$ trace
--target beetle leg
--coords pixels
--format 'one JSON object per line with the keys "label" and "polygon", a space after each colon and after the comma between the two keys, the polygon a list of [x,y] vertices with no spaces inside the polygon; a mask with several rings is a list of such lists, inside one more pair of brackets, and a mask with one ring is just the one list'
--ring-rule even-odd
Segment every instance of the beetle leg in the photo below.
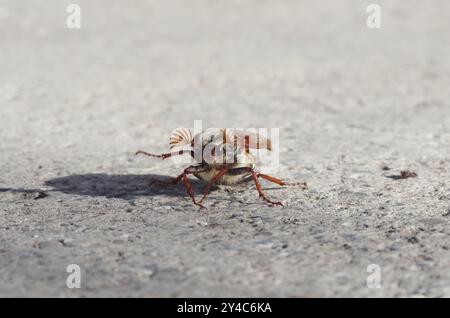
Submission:
{"label": "beetle leg", "polygon": [[181,150],[177,152],[165,153],[159,155],[153,154],[140,150],[135,153],[135,155],[137,155],[142,154],[147,156],[165,159],[170,157],[178,155],[182,155],[188,153],[194,158],[194,151],[190,150]]}
{"label": "beetle leg", "polygon": [[182,174],[182,178],[187,192],[191,198],[194,204],[200,206],[200,208],[205,208],[201,203],[197,203],[195,200],[195,198],[193,190],[192,185],[189,180],[186,172],[183,172]]}
{"label": "beetle leg", "polygon": [[260,177],[264,179],[277,184],[281,186],[302,186],[303,189],[307,189],[308,187],[306,182],[287,183],[280,179],[267,175],[261,173],[257,173],[257,177]]}
{"label": "beetle leg", "polygon": [[205,188],[203,196],[199,202],[200,203],[204,202],[203,201],[209,193],[209,191],[212,185],[220,179],[223,175],[227,173],[228,169],[227,168],[223,168],[221,171],[210,180]]}
{"label": "beetle leg", "polygon": [[267,198],[263,192],[262,191],[261,186],[258,180],[258,176],[256,172],[252,170],[251,171],[252,177],[254,181],[255,185],[260,197],[264,200],[274,205],[278,205],[283,206],[283,204],[279,201],[273,201]]}
{"label": "beetle leg", "polygon": [[206,170],[202,167],[196,166],[190,166],[186,168],[185,168],[181,174],[171,180],[166,182],[157,180],[154,182],[150,182],[150,184],[158,183],[163,184],[172,184],[174,185],[178,183],[179,183],[182,179],[186,190],[188,194],[191,198],[194,204],[199,206],[202,208],[206,208],[199,202],[198,204],[195,200],[195,197],[192,185],[188,178],[188,175],[193,173],[205,171]]}
{"label": "beetle leg", "polygon": [[184,185],[188,194],[191,198],[194,204],[200,206],[200,208],[205,208],[201,203],[201,201],[197,203],[195,200],[195,197],[192,185],[188,178],[188,174],[192,174],[198,172],[205,171],[205,168],[200,166],[188,166],[190,167],[185,168],[183,172],[172,181],[174,185],[175,184],[177,183],[181,180],[183,180]]}

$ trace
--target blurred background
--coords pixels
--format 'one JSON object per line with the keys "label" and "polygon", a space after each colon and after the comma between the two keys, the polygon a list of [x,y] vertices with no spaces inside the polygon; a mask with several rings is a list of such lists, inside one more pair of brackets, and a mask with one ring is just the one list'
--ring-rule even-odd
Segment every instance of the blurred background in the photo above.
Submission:
{"label": "blurred background", "polygon": [[[68,1],[2,1],[0,8],[0,79],[2,118],[2,145],[33,152],[37,155],[55,155],[54,149],[72,152],[67,161],[85,159],[78,148],[107,157],[116,157],[119,151],[127,154],[138,147],[166,147],[169,133],[178,126],[192,126],[194,118],[203,120],[208,127],[278,127],[288,133],[303,135],[288,148],[316,150],[314,145],[329,139],[328,130],[362,129],[373,142],[387,129],[391,129],[408,111],[419,110],[431,116],[430,112],[448,99],[449,7],[446,1],[377,1],[382,9],[382,29],[369,29],[366,25],[368,1],[288,1],[141,1],[125,4],[120,1],[77,1],[82,10],[81,29],[69,29],[66,25]],[[348,135],[342,130],[328,146],[345,147]],[[380,123],[372,124],[371,116],[382,116]]]}

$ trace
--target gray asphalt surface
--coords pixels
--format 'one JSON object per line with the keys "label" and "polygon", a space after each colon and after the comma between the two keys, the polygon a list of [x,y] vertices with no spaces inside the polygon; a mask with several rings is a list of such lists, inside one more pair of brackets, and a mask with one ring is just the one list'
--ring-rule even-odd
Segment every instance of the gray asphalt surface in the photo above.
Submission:
{"label": "gray asphalt surface", "polygon": [[[78,0],[82,10],[82,29],[67,29],[66,22],[68,1],[44,0],[34,1],[0,0],[0,296],[94,297],[99,296],[275,296],[349,296],[353,297],[450,296],[450,183],[450,26],[448,1],[377,1],[382,7],[382,29],[366,28],[366,6],[373,1],[144,1]],[[167,151],[170,131],[179,126],[192,127],[194,119],[202,119],[205,127],[275,127],[280,129],[280,166],[275,176],[289,180],[307,181],[310,189],[280,188],[264,182],[266,194],[285,203],[285,208],[273,208],[259,200],[253,185],[216,189],[206,201],[208,211],[199,211],[190,201],[181,185],[176,187],[147,187],[148,179],[178,175],[180,167],[155,159],[134,156],[135,150]],[[68,289],[66,283],[68,264],[78,264],[81,269],[81,289]],[[366,281],[370,263],[380,267],[381,288],[368,288]],[[401,170],[415,171],[417,177],[398,179]],[[204,185],[195,181],[198,196]]]}

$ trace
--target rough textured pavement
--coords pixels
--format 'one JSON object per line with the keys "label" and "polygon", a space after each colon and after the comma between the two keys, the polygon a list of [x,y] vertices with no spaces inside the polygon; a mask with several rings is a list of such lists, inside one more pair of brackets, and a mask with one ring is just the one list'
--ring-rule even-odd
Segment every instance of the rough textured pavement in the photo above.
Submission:
{"label": "rough textured pavement", "polygon": [[[450,163],[450,3],[446,1],[376,1],[382,6],[382,28],[378,30],[366,28],[366,6],[373,1],[143,1],[79,0],[82,10],[82,29],[66,28],[66,6],[73,1],[39,0],[0,0],[0,296],[278,296],[450,296]],[[273,208],[260,201],[252,184],[231,189],[220,187],[207,198],[208,211],[199,211],[186,196],[183,187],[146,187],[148,179],[175,176],[181,169],[165,161],[133,156],[137,148],[158,152],[167,151],[169,133],[176,127],[193,125],[194,118],[203,120],[206,127],[280,127],[280,167],[275,176],[309,182],[310,189],[282,188],[263,183],[269,197],[283,201],[286,208]],[[78,264],[81,269],[81,289],[66,288],[67,265]],[[367,265],[379,264],[382,288],[367,288]],[[418,177],[405,179],[397,178],[402,170],[416,171]],[[199,194],[203,185],[196,181],[195,190]]]}

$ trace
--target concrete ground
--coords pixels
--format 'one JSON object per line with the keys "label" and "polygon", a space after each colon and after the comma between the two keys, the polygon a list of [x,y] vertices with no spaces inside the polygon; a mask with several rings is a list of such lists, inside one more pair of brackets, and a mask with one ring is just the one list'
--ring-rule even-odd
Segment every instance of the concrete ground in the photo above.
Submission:
{"label": "concrete ground", "polygon": [[[376,1],[382,6],[382,29],[366,28],[367,5],[375,1],[236,1],[146,1],[76,0],[81,7],[81,29],[66,28],[67,5],[75,1],[39,0],[0,0],[0,296],[76,297],[121,296],[175,297],[198,296],[254,296],[295,297],[301,296],[400,297],[405,296],[450,297],[450,62],[449,1]],[[194,119],[203,120],[204,127],[274,127],[280,129],[280,166],[275,175],[288,180],[308,181],[309,189],[281,188],[263,182],[268,196],[284,201],[285,208],[270,207],[259,199],[253,185],[216,189],[206,201],[208,211],[199,211],[190,201],[181,185],[174,187],[147,187],[148,179],[175,176],[181,169],[167,161],[134,156],[135,150],[167,151],[169,133],[178,126],[192,127]],[[69,289],[66,284],[68,264],[78,264],[81,269],[81,289]],[[418,176],[404,179],[399,177],[402,170],[414,171]],[[380,289],[366,283],[367,277],[373,283],[380,279]],[[195,181],[198,196],[204,184]]]}

